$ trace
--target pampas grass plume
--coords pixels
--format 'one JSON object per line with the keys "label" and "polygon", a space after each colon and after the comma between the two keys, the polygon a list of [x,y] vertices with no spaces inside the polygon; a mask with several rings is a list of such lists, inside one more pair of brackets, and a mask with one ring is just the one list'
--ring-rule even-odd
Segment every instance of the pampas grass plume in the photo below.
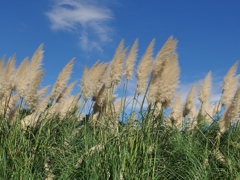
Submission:
{"label": "pampas grass plume", "polygon": [[38,91],[37,94],[38,98],[41,99],[42,99],[42,97],[46,95],[47,92],[51,85],[47,85],[49,86],[46,86]]}
{"label": "pampas grass plume", "polygon": [[239,117],[240,113],[240,88],[238,88],[235,94],[231,104],[228,106],[223,115],[221,119],[220,120],[219,126],[220,128],[220,132],[223,133],[228,129],[231,124],[232,123],[236,121]]}
{"label": "pampas grass plume", "polygon": [[228,89],[229,83],[231,82],[235,75],[236,74],[237,68],[239,61],[237,61],[237,63],[236,61],[232,67],[231,67],[227,73],[224,78],[224,81],[222,87],[222,92],[224,93],[225,90]]}
{"label": "pampas grass plume", "polygon": [[29,106],[33,109],[35,109],[37,106],[39,102],[39,97],[38,99],[37,91],[39,87],[41,81],[44,73],[44,70],[40,70],[42,71],[38,71],[37,75],[34,78],[28,90],[27,95],[25,99],[27,106]]}
{"label": "pampas grass plume", "polygon": [[77,81],[75,81],[71,83],[66,87],[64,89],[58,97],[56,101],[56,103],[60,103],[64,101],[65,100],[70,97],[71,92]]}
{"label": "pampas grass plume", "polygon": [[138,66],[137,73],[137,80],[138,78],[137,87],[137,94],[141,94],[144,93],[147,87],[148,77],[152,69],[152,58],[153,48],[155,40],[154,38],[149,45],[139,64]]}
{"label": "pampas grass plume", "polygon": [[110,74],[112,83],[111,81],[111,83],[119,84],[120,81],[122,76],[123,62],[126,54],[126,50],[123,50],[124,46],[123,47],[124,41],[125,40],[121,40],[121,41],[114,55],[113,59],[110,64],[111,65],[111,69]]}
{"label": "pampas grass plume", "polygon": [[94,83],[90,81],[90,77],[91,75],[88,70],[87,66],[85,64],[83,74],[82,76],[80,88],[81,88],[83,98],[86,100],[93,95],[91,90],[92,90],[91,86],[94,85],[91,83]]}
{"label": "pampas grass plume", "polygon": [[164,68],[158,83],[158,89],[159,89],[156,96],[156,101],[161,103],[165,108],[169,106],[170,105],[173,98],[176,90],[178,86],[178,82],[180,71],[177,58],[178,58],[177,54],[174,54],[171,59],[167,61]]}
{"label": "pampas grass plume", "polygon": [[4,73],[4,78],[3,82],[4,86],[3,88],[4,90],[5,96],[8,96],[11,91],[15,90],[16,86],[14,79],[15,77],[15,55],[10,58],[9,59],[4,70],[3,75]]}
{"label": "pampas grass plume", "polygon": [[50,94],[48,95],[43,99],[42,98],[38,105],[36,109],[36,112],[39,113],[43,113],[46,109],[49,103],[49,102],[51,95]]}
{"label": "pampas grass plume", "polygon": [[155,102],[156,100],[156,96],[159,89],[158,85],[160,80],[161,76],[157,75],[153,75],[151,79],[151,81],[149,87],[148,95],[148,99],[147,99],[149,104]]}
{"label": "pampas grass plume", "polygon": [[15,81],[17,86],[16,87],[20,97],[23,98],[25,97],[27,88],[28,80],[28,58],[25,58],[22,62],[18,68],[16,72]]}
{"label": "pampas grass plume", "polygon": [[72,58],[68,64],[67,64],[59,74],[57,80],[54,85],[51,93],[51,99],[57,98],[60,94],[62,91],[66,86],[71,74],[75,58],[73,58],[73,60]]}
{"label": "pampas grass plume", "polygon": [[179,129],[182,127],[182,122],[183,118],[182,113],[182,103],[181,99],[182,93],[178,93],[175,100],[174,104],[173,104],[171,112],[167,118],[168,119]]}
{"label": "pampas grass plume", "polygon": [[235,77],[233,77],[230,81],[229,83],[228,81],[228,85],[223,92],[221,100],[222,100],[222,105],[225,106],[229,105],[230,104],[233,97],[238,87],[240,75],[239,75]]}
{"label": "pampas grass plume", "polygon": [[202,84],[201,89],[199,93],[199,99],[201,103],[203,103],[209,101],[210,101],[211,89],[211,70],[206,76]]}
{"label": "pampas grass plume", "polygon": [[108,64],[106,68],[106,71],[104,73],[102,80],[101,79],[102,85],[103,83],[108,90],[111,86],[112,82],[111,74],[112,68],[112,62],[108,63]]}
{"label": "pampas grass plume", "polygon": [[130,80],[132,79],[132,75],[135,63],[137,57],[137,53],[138,49],[137,50],[138,44],[138,39],[136,39],[132,47],[126,60],[126,77],[129,81]]}
{"label": "pampas grass plume", "polygon": [[43,44],[41,44],[35,52],[31,59],[31,61],[29,62],[28,75],[29,78],[28,81],[30,84],[31,82],[35,76],[36,76],[42,65],[43,55],[44,51],[43,50]]}
{"label": "pampas grass plume", "polygon": [[96,68],[93,69],[92,67],[89,71],[90,77],[90,81],[92,84],[91,89],[92,87],[93,100],[95,101],[98,95],[98,93],[100,90],[103,84],[103,77],[107,68],[108,64],[109,63],[101,63],[103,64],[99,64]]}
{"label": "pampas grass plume", "polygon": [[153,65],[153,69],[152,71],[154,75],[155,75],[159,74],[162,69],[162,64],[166,61],[168,61],[175,52],[177,43],[177,40],[172,38],[174,37],[172,36],[170,36],[161,49],[158,53],[155,60]]}
{"label": "pampas grass plume", "polygon": [[66,115],[67,113],[72,111],[75,107],[78,108],[80,107],[78,107],[79,105],[77,101],[76,102],[77,98],[76,96],[68,96],[67,100],[66,98],[65,101],[62,102],[61,107],[59,110],[59,114],[61,119],[63,119]]}
{"label": "pampas grass plume", "polygon": [[221,101],[223,106],[226,106],[230,104],[233,97],[237,89],[240,75],[236,76],[235,76],[238,64],[238,60],[229,70],[224,78],[224,81],[222,87],[222,94]]}
{"label": "pampas grass plume", "polygon": [[197,83],[195,83],[192,87],[188,94],[184,105],[183,112],[183,117],[184,117],[189,114],[191,110],[195,108],[196,100],[197,87]]}

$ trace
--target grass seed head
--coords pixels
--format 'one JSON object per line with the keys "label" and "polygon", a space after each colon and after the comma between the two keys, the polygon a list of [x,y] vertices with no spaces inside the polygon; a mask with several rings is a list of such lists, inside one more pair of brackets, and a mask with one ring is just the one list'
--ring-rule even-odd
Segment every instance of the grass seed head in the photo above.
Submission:
{"label": "grass seed head", "polygon": [[71,75],[74,62],[75,58],[73,58],[63,69],[59,74],[57,80],[54,85],[51,93],[51,99],[57,98],[65,87],[66,87],[69,79],[70,79],[70,75]]}
{"label": "grass seed head", "polygon": [[168,61],[175,52],[177,44],[177,40],[172,37],[174,36],[170,36],[161,49],[158,53],[155,60],[153,65],[153,69],[152,71],[154,75],[158,74],[162,71],[163,67],[162,67],[165,61]]}
{"label": "grass seed head", "polygon": [[137,93],[139,94],[143,94],[145,91],[147,87],[148,77],[152,69],[152,64],[153,60],[152,58],[153,48],[155,40],[154,38],[149,45],[139,64],[138,66],[137,73],[137,80],[138,78],[137,87]]}
{"label": "grass seed head", "polygon": [[138,45],[138,39],[136,39],[132,47],[126,60],[126,77],[129,81],[130,80],[132,79],[132,75],[135,63],[137,57]]}
{"label": "grass seed head", "polygon": [[184,117],[189,114],[191,110],[195,108],[196,101],[197,87],[197,83],[195,83],[192,87],[190,91],[189,92],[184,105],[183,112],[183,117]]}

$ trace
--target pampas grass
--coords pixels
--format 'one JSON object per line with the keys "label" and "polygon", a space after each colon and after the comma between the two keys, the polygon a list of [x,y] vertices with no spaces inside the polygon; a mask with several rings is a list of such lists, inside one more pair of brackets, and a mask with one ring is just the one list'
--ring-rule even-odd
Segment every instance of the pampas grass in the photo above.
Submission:
{"label": "pampas grass", "polygon": [[38,99],[42,99],[46,94],[51,85],[49,85],[41,89],[37,92]]}
{"label": "pampas grass", "polygon": [[[73,66],[73,58],[60,72],[51,92],[47,93],[50,86],[40,88],[44,70],[41,69],[43,56],[43,48],[41,44],[29,62],[27,58],[15,69],[15,56],[9,58],[4,67],[4,56],[0,62],[0,106],[0,140],[1,164],[0,179],[80,179],[133,179],[183,179],[239,179],[239,143],[240,131],[239,127],[240,102],[238,82],[240,74],[236,74],[237,62],[231,67],[224,79],[221,99],[217,102],[210,102],[211,86],[211,70],[203,81],[200,91],[197,91],[197,84],[193,85],[182,105],[181,93],[177,93],[180,71],[176,49],[177,40],[170,36],[154,59],[153,51],[154,39],[149,45],[142,58],[138,59],[137,52],[138,40],[135,41],[126,58],[127,49],[121,41],[111,61],[105,63],[98,60],[90,69],[85,66],[80,86],[80,91],[74,96],[71,91],[78,82],[68,83]],[[133,97],[129,97],[128,90],[134,92],[131,86],[127,86],[133,75],[137,75],[137,89]],[[126,77],[123,85],[122,96],[118,97],[118,86],[124,73]],[[196,101],[197,92],[199,94],[200,106]],[[138,69],[134,68],[135,61],[139,61]],[[147,98],[148,103],[144,103]]]}
{"label": "pampas grass", "polygon": [[119,45],[110,64],[111,69],[110,74],[111,79],[111,83],[115,83],[113,84],[118,85],[120,82],[123,72],[123,63],[125,58],[126,52],[127,51],[123,49],[124,47],[124,40],[122,40]]}
{"label": "pampas grass", "polygon": [[51,94],[51,99],[53,99],[57,98],[66,86],[69,79],[72,71],[73,65],[75,58],[73,58],[63,69],[59,74],[57,80],[53,86]]}
{"label": "pampas grass", "polygon": [[191,88],[187,96],[186,101],[184,105],[183,112],[183,117],[187,116],[191,111],[195,111],[194,110],[196,103],[197,85],[197,83],[195,83]]}
{"label": "pampas grass", "polygon": [[178,58],[176,54],[172,56],[170,60],[167,61],[165,67],[162,72],[160,76],[160,78],[158,82],[158,90],[156,96],[156,102],[160,102],[165,108],[169,106],[170,105],[175,94],[176,90],[178,86],[178,82],[180,71],[177,58]]}
{"label": "pampas grass", "polygon": [[17,70],[16,73],[15,79],[16,83],[17,86],[16,86],[18,93],[21,98],[24,98],[25,97],[27,92],[26,93],[28,86],[28,82],[29,84],[28,79],[29,78],[28,75],[29,65],[28,58],[25,58],[20,65]]}
{"label": "pampas grass", "polygon": [[154,38],[149,45],[139,64],[137,70],[137,80],[138,78],[137,87],[137,91],[136,89],[137,94],[142,94],[146,91],[148,79],[148,77],[152,69],[152,65],[153,59],[152,60],[153,47],[155,42]]}
{"label": "pampas grass", "polygon": [[104,83],[103,81],[106,69],[107,69],[108,65],[108,63],[103,63],[99,64],[96,68],[93,69],[92,67],[89,71],[90,72],[89,74],[91,78],[92,86],[92,93],[93,95],[92,99],[95,100],[96,100],[99,92]]}
{"label": "pampas grass", "polygon": [[225,89],[228,89],[229,83],[231,82],[235,75],[237,70],[237,68],[239,61],[235,62],[234,64],[229,70],[224,78],[224,81],[222,86],[222,90],[223,92],[227,90]]}
{"label": "pampas grass", "polygon": [[138,39],[136,39],[130,51],[126,60],[126,71],[125,75],[128,80],[132,80],[132,76],[134,68],[135,62],[137,57],[138,45]]}
{"label": "pampas grass", "polygon": [[221,101],[223,106],[226,106],[230,104],[233,97],[237,89],[240,76],[235,76],[236,74],[238,63],[240,61],[237,61],[229,70],[225,77],[224,76],[224,81],[222,87],[222,96]]}
{"label": "pampas grass", "polygon": [[42,71],[39,71],[32,81],[31,85],[30,83],[30,88],[28,90],[27,95],[25,99],[26,101],[26,105],[30,107],[31,107],[34,111],[37,105],[38,105],[39,101],[37,94],[37,91],[41,82],[44,72],[44,70],[40,70]]}
{"label": "pampas grass", "polygon": [[223,133],[229,128],[231,124],[232,124],[236,121],[237,121],[240,115],[240,89],[239,87],[235,94],[231,104],[228,106],[222,117],[220,121],[220,132]]}
{"label": "pampas grass", "polygon": [[162,72],[160,71],[162,71],[164,67],[163,66],[166,61],[170,60],[172,55],[175,53],[177,42],[177,40],[172,37],[174,36],[170,36],[161,49],[158,53],[155,60],[153,65],[153,69],[152,71],[154,75],[156,75],[160,73]]}
{"label": "pampas grass", "polygon": [[202,86],[201,84],[201,89],[199,93],[199,99],[201,103],[205,103],[210,101],[211,89],[211,70],[206,76],[203,81]]}
{"label": "pampas grass", "polygon": [[178,129],[181,129],[183,124],[182,107],[182,103],[181,98],[182,94],[180,93],[178,93],[172,106],[171,111],[167,118],[166,117],[166,121],[170,121],[170,124],[174,124]]}
{"label": "pampas grass", "polygon": [[211,74],[211,70],[206,76],[203,81],[202,85],[201,86],[201,90],[199,92],[198,98],[201,104],[200,106],[199,115],[199,120],[198,118],[199,122],[203,119],[201,117],[205,116],[208,113],[206,113],[210,105],[211,87],[212,83]]}
{"label": "pampas grass", "polygon": [[7,63],[5,69],[4,67],[3,78],[3,91],[6,97],[7,96],[11,93],[11,92],[15,90],[16,86],[14,79],[15,77],[15,55],[9,59]]}
{"label": "pampas grass", "polygon": [[91,79],[88,77],[92,75],[89,72],[89,71],[86,66],[84,66],[83,77],[82,75],[81,85],[80,87],[82,91],[82,95],[85,100],[86,100],[90,97],[92,96],[92,92],[91,90],[93,89],[90,87],[94,85],[88,82],[90,82],[89,80]]}
{"label": "pampas grass", "polygon": [[37,74],[40,69],[41,69],[43,57],[43,52],[44,54],[43,48],[43,44],[41,44],[35,52],[32,57],[30,63],[29,61],[28,72],[28,79],[25,80],[30,84]]}

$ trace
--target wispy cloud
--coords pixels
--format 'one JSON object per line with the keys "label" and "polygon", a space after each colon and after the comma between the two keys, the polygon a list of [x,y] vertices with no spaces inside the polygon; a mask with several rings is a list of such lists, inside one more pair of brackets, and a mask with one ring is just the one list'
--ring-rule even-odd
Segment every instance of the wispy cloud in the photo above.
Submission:
{"label": "wispy cloud", "polygon": [[101,46],[105,43],[111,41],[110,33],[112,29],[108,24],[111,19],[113,19],[113,14],[111,10],[107,6],[101,2],[97,0],[55,0],[50,10],[46,14],[49,19],[51,23],[51,29],[56,31],[58,30],[62,30],[70,32],[73,32],[77,34],[79,39],[81,48],[84,50],[89,50],[96,49],[101,50]]}

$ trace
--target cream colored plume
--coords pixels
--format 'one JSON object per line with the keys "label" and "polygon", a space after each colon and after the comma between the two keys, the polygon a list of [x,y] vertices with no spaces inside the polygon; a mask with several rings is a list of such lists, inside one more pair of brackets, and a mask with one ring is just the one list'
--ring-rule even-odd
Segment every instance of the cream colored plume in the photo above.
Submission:
{"label": "cream colored plume", "polygon": [[83,76],[82,74],[81,84],[80,86],[83,98],[86,100],[92,96],[93,95],[91,89],[92,91],[93,82],[90,81],[90,76],[94,75],[92,74],[90,74],[88,69],[86,65],[84,67]]}
{"label": "cream colored plume", "polygon": [[51,93],[51,99],[54,99],[58,97],[62,91],[66,86],[70,77],[72,70],[75,58],[73,58],[63,69],[59,74],[57,80],[54,85]]}
{"label": "cream colored plume", "polygon": [[45,87],[38,91],[37,94],[39,100],[43,98],[42,97],[46,95],[47,92],[51,85],[49,85]]}
{"label": "cream colored plume", "polygon": [[236,76],[235,75],[237,70],[238,62],[238,60],[229,70],[225,77],[224,76],[224,81],[222,87],[222,94],[221,101],[223,106],[226,106],[230,104],[233,97],[238,87],[238,84],[240,75]]}
{"label": "cream colored plume", "polygon": [[211,88],[212,81],[211,78],[211,70],[206,76],[202,84],[201,89],[199,93],[199,99],[201,103],[208,102],[210,102]]}
{"label": "cream colored plume", "polygon": [[11,91],[15,90],[16,86],[14,79],[15,77],[15,55],[10,58],[9,59],[3,72],[4,76],[3,77],[3,91],[5,95],[6,96],[10,96],[8,95],[12,92]]}
{"label": "cream colored plume", "polygon": [[17,94],[11,95],[11,98],[10,98],[6,108],[6,117],[10,118],[11,120],[11,114],[14,113],[15,109],[16,111],[16,104],[19,99],[19,95]]}
{"label": "cream colored plume", "polygon": [[49,95],[43,99],[42,98],[38,105],[36,109],[36,112],[40,114],[44,112],[46,109],[49,103],[50,99],[51,96]]}
{"label": "cream colored plume", "polygon": [[117,49],[112,60],[107,66],[106,70],[101,81],[103,85],[104,84],[107,89],[111,87],[113,85],[117,85],[120,83],[123,72],[123,63],[125,58],[126,52],[126,48],[124,51],[123,49],[123,45],[124,41],[122,40],[119,45]]}
{"label": "cream colored plume", "polygon": [[22,128],[25,130],[29,127],[34,128],[36,127],[37,123],[39,120],[39,116],[41,115],[36,112],[33,113],[27,116],[22,120],[21,121]]}
{"label": "cream colored plume", "polygon": [[172,107],[171,112],[168,116],[167,119],[168,119],[179,129],[183,128],[182,127],[183,116],[182,115],[182,103],[181,98],[182,94],[180,93],[178,93],[176,97],[175,101]]}
{"label": "cream colored plume", "polygon": [[238,88],[231,103],[227,108],[224,113],[221,119],[220,118],[220,123],[219,125],[221,134],[222,133],[224,133],[231,125],[233,123],[239,118],[240,114],[240,88]]}
{"label": "cream colored plume", "polygon": [[206,110],[206,115],[204,120],[205,120],[208,125],[209,125],[213,122],[214,110],[215,106],[212,102],[212,104],[210,104],[208,108]]}
{"label": "cream colored plume", "polygon": [[164,68],[158,83],[158,91],[156,97],[156,101],[161,103],[163,107],[167,107],[170,105],[173,98],[175,94],[176,90],[178,86],[178,82],[179,78],[180,70],[178,62],[178,58],[177,54],[174,54],[171,59],[167,61]]}
{"label": "cream colored plume", "polygon": [[152,64],[153,60],[152,58],[153,48],[155,40],[153,39],[149,45],[139,64],[137,70],[137,80],[138,78],[137,87],[137,94],[143,94],[146,90],[148,81],[148,77],[152,69]]}
{"label": "cream colored plume", "polygon": [[123,43],[124,45],[124,40],[121,40],[121,41],[118,47],[110,64],[111,65],[111,69],[110,74],[112,83],[117,84],[115,85],[119,84],[120,81],[123,73],[123,64],[126,54],[126,48],[124,51],[123,47],[124,49]]}
{"label": "cream colored plume", "polygon": [[238,88],[240,75],[239,75],[235,77],[229,81],[228,85],[223,92],[221,99],[223,107],[224,106],[226,106],[230,104],[233,97],[237,89]]}
{"label": "cream colored plume", "polygon": [[110,88],[112,83],[111,73],[112,69],[112,64],[111,63],[113,62],[110,62],[107,66],[102,79],[101,78],[101,83],[105,85],[106,88]]}
{"label": "cream colored plume", "polygon": [[199,118],[198,121],[199,121],[202,119],[199,117],[204,116],[205,116],[209,107],[210,107],[210,103],[211,89],[212,80],[211,79],[211,70],[206,76],[202,84],[201,89],[199,93],[199,96],[198,97],[201,103],[200,109],[199,112],[199,116],[198,114]]}
{"label": "cream colored plume", "polygon": [[102,83],[101,81],[107,65],[106,63],[101,65],[99,60],[89,69],[85,66],[84,65],[84,70],[81,81],[80,87],[82,91],[82,95],[85,100],[86,100],[92,96],[96,95],[98,92]]}
{"label": "cream colored plume", "polygon": [[40,70],[42,71],[38,71],[37,75],[34,77],[30,85],[26,96],[25,99],[27,106],[28,106],[35,110],[38,105],[39,101],[38,92],[37,94],[39,86],[41,82],[44,72],[44,70]]}
{"label": "cream colored plume", "polygon": [[199,109],[195,109],[197,108],[196,107],[192,108],[188,115],[187,119],[186,124],[190,129],[188,130],[190,130],[197,124],[197,120],[195,120],[198,115],[198,113]]}
{"label": "cream colored plume", "polygon": [[155,102],[156,100],[156,96],[158,92],[159,88],[158,85],[160,81],[161,76],[160,75],[160,74],[156,75],[152,75],[151,81],[149,87],[148,95],[148,99],[147,99],[149,104]]}
{"label": "cream colored plume", "polygon": [[64,89],[58,97],[56,101],[56,103],[61,103],[65,101],[65,100],[71,96],[71,92],[77,81],[75,81],[71,83],[66,87]]}
{"label": "cream colored plume", "polygon": [[127,79],[130,80],[132,79],[132,75],[135,63],[137,57],[138,45],[138,39],[136,39],[132,47],[126,60],[126,74],[125,74]]}
{"label": "cream colored plume", "polygon": [[228,89],[229,84],[233,79],[236,73],[239,61],[237,61],[237,63],[236,61],[232,67],[231,67],[227,73],[224,78],[224,81],[222,87],[222,92],[224,93],[225,90]]}
{"label": "cream colored plume", "polygon": [[41,44],[35,52],[31,59],[30,63],[29,61],[28,76],[28,80],[27,80],[29,83],[30,84],[35,76],[36,76],[39,70],[41,69],[43,57],[43,44]]}
{"label": "cream colored plume", "polygon": [[62,102],[61,107],[59,110],[59,115],[62,120],[65,116],[66,116],[68,112],[72,112],[74,109],[78,109],[80,107],[80,103],[77,98],[77,96],[70,96],[66,99],[64,99],[66,100]]}
{"label": "cream colored plume", "polygon": [[28,75],[29,71],[28,66],[28,58],[25,58],[20,65],[16,71],[15,81],[17,86],[16,85],[17,91],[18,93],[21,98],[24,98],[25,97],[28,86],[28,77],[29,79]]}
{"label": "cream colored plume", "polygon": [[155,60],[153,65],[153,69],[152,71],[154,75],[155,75],[159,74],[162,70],[163,68],[162,66],[165,61],[168,61],[175,52],[177,43],[177,40],[172,37],[174,36],[170,36],[161,49],[158,53]]}
{"label": "cream colored plume", "polygon": [[100,90],[103,85],[103,77],[107,68],[108,64],[109,63],[104,63],[100,64],[96,67],[95,68],[91,68],[89,71],[90,77],[90,81],[92,84],[92,91],[91,89],[93,96],[93,100],[95,101],[97,98],[98,94]]}
{"label": "cream colored plume", "polygon": [[[28,58],[25,58],[21,63],[17,69],[16,72],[16,77],[17,77],[22,78],[20,77],[25,77],[26,72],[27,70],[28,62]],[[18,81],[21,80],[16,78],[15,81]]]}
{"label": "cream colored plume", "polygon": [[196,105],[196,101],[197,89],[197,83],[195,83],[192,87],[190,91],[189,92],[184,105],[183,112],[183,117],[184,117],[190,113],[190,111],[194,109]]}
{"label": "cream colored plume", "polygon": [[108,89],[104,86],[106,85],[103,85],[99,92],[97,96],[96,103],[97,105],[98,103],[98,106],[102,107],[106,105]]}

